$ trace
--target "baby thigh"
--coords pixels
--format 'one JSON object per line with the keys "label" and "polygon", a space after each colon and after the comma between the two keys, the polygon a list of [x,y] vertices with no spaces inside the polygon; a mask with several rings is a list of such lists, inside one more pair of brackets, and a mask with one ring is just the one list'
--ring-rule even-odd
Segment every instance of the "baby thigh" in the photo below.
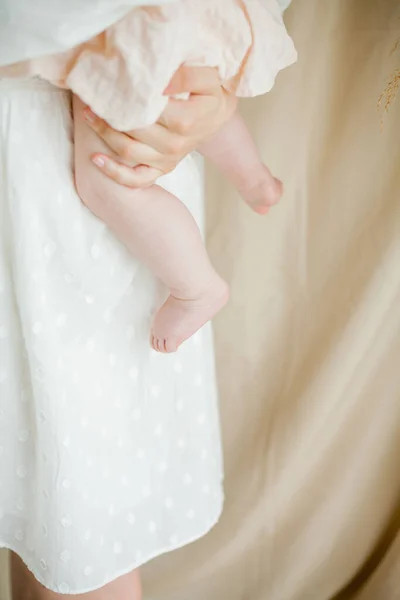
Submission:
{"label": "baby thigh", "polygon": [[[70,600],[71,596],[57,593],[46,588],[41,585],[27,568],[17,554],[12,553],[11,562],[12,600]],[[141,584],[139,571],[135,570],[113,581],[102,588],[94,591],[73,596],[83,600],[142,600]]]}
{"label": "baby thigh", "polygon": [[83,117],[83,104],[75,97],[74,102],[75,179],[79,196],[88,209],[107,225],[135,257],[142,262],[171,290],[178,291],[191,297],[208,287],[214,276],[214,272],[203,244],[199,229],[191,213],[178,198],[159,186],[155,185],[141,189],[131,189],[118,184],[105,176],[93,165],[90,158],[93,153],[102,150],[102,142],[86,124]]}

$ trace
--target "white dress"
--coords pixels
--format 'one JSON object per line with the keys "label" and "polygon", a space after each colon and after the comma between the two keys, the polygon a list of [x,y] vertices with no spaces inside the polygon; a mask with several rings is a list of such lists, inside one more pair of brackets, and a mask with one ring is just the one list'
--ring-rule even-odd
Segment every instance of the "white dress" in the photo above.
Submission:
{"label": "white dress", "polygon": [[[44,586],[61,593],[82,593],[97,588],[162,553],[186,544],[205,534],[219,518],[223,501],[220,438],[210,329],[206,328],[182,347],[177,355],[158,355],[149,349],[149,332],[152,315],[162,293],[152,275],[133,258],[99,220],[84,207],[73,188],[70,95],[40,81],[5,80],[0,80],[0,545],[16,551]],[[202,208],[201,180],[191,156],[160,183],[183,200],[199,219]]]}
{"label": "white dress", "polygon": [[[16,552],[43,585],[56,592],[76,594],[94,590],[162,553],[182,546],[204,535],[218,520],[223,505],[221,448],[211,334],[207,326],[182,347],[176,355],[158,355],[150,350],[149,333],[152,316],[163,294],[153,276],[129,254],[107,228],[82,205],[73,186],[70,94],[41,81],[4,80],[0,80],[0,545]],[[0,0],[0,66],[73,47],[120,19],[136,4],[152,4],[151,0],[13,0]],[[187,205],[201,224],[202,204],[201,182],[193,159],[189,157],[170,175],[158,181]]]}

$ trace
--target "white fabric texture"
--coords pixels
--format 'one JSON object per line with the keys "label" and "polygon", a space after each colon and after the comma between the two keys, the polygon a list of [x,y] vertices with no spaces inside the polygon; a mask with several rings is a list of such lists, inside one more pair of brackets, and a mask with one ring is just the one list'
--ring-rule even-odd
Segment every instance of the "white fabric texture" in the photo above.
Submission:
{"label": "white fabric texture", "polygon": [[277,2],[279,6],[283,13],[288,7],[289,7],[292,1],[293,0],[277,0]]}
{"label": "white fabric texture", "polygon": [[[69,49],[96,35],[122,18],[135,6],[153,5],[155,0],[67,0],[34,0],[0,0],[0,66],[7,65],[21,61],[64,51]],[[289,5],[291,0],[276,0],[283,11]],[[156,4],[161,6],[176,0],[157,0]]]}
{"label": "white fabric texture", "polygon": [[[152,314],[164,294],[152,277],[81,203],[74,189],[71,164],[72,152],[69,94],[42,82],[2,80],[0,84],[0,545],[15,550],[45,586],[60,593],[80,593],[95,589],[161,553],[181,546],[205,534],[218,519],[222,508],[222,464],[211,338],[208,327],[183,346],[177,355],[163,356],[150,350],[149,333]],[[159,182],[183,200],[198,218],[201,211],[201,184],[193,158],[186,159],[175,172]]]}
{"label": "white fabric texture", "polygon": [[[107,28],[128,13],[133,7],[154,4],[153,0],[10,0],[0,0],[0,66],[11,64],[16,62],[66,50],[90,38]],[[157,0],[158,6],[175,0]]]}

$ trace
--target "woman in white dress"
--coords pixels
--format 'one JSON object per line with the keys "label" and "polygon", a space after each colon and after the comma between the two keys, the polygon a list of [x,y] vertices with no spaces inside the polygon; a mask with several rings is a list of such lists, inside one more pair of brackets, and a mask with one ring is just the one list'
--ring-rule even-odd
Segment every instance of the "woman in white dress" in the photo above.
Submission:
{"label": "woman in white dress", "polygon": [[[157,356],[148,345],[149,322],[160,291],[157,282],[80,202],[73,184],[70,95],[41,81],[0,79],[0,546],[12,550],[14,600],[61,598],[74,593],[89,599],[139,600],[141,592],[136,568],[153,557],[191,542],[205,534],[218,521],[223,501],[219,425],[210,331],[206,328],[174,356]],[[92,0],[63,2],[59,0],[0,0],[0,66],[69,48],[106,28],[142,1]],[[149,173],[171,172],[158,182],[183,200],[201,222],[202,203],[201,182],[192,157],[187,157],[172,171],[178,161],[231,117],[234,103],[220,88],[216,74],[209,69],[183,69],[177,76],[178,91],[197,92],[203,99],[193,107],[193,128],[183,134],[172,104],[164,112],[162,140],[150,127],[144,141],[165,156]],[[96,130],[118,154],[131,140],[100,123]],[[109,175],[134,186],[140,185],[132,171],[115,163]]]}

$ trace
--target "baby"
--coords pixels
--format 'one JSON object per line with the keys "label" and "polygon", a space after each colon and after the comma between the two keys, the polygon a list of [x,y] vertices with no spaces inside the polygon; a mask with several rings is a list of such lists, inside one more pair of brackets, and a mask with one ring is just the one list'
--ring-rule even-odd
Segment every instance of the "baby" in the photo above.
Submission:
{"label": "baby", "polygon": [[[157,185],[138,190],[125,188],[104,177],[92,162],[93,154],[103,151],[102,143],[84,121],[85,104],[113,127],[121,131],[143,128],[156,122],[169,101],[163,92],[180,64],[217,67],[225,88],[239,96],[253,96],[270,91],[278,72],[296,60],[296,51],[283,23],[277,0],[178,0],[164,6],[135,8],[113,27],[78,47],[60,55],[33,60],[13,67],[15,75],[39,76],[59,86],[71,89],[75,95],[73,102],[76,186],[81,199],[94,214],[107,224],[135,256],[146,264],[169,290],[169,296],[155,316],[151,333],[151,346],[159,352],[174,352],[225,305],[228,298],[228,287],[211,265],[195,221],[181,201]],[[262,163],[249,133],[239,115],[235,114],[229,123],[213,138],[199,148],[200,152],[215,163],[234,184],[247,204],[257,213],[264,214],[281,198],[282,185]]]}

